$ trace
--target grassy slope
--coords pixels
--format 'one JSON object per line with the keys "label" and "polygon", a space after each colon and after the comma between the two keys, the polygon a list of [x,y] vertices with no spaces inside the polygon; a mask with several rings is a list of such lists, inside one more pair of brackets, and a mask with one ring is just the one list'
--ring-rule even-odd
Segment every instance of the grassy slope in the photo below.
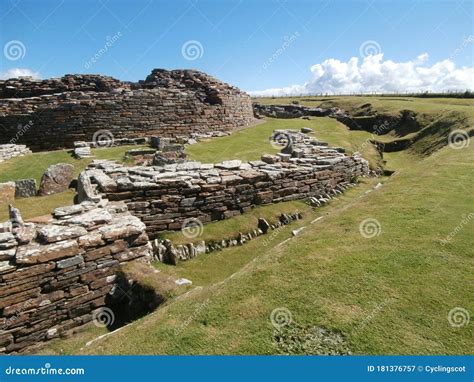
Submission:
{"label": "grassy slope", "polygon": [[394,97],[374,97],[363,96],[359,97],[313,97],[271,98],[258,98],[257,101],[263,104],[289,104],[294,101],[298,101],[301,105],[330,107],[336,106],[348,111],[352,115],[361,110],[363,105],[370,104],[372,108],[372,113],[380,113],[392,115],[397,115],[403,110],[410,110],[416,112],[416,118],[421,127],[419,131],[400,136],[394,131],[384,135],[376,136],[375,139],[382,142],[387,142],[400,139],[408,139],[416,141],[408,150],[414,153],[423,155],[430,154],[433,150],[441,148],[446,144],[449,133],[454,130],[460,129],[468,131],[474,129],[474,99],[434,98]]}
{"label": "grassy slope", "polygon": [[[98,149],[92,150],[95,158],[82,159],[80,160],[73,158],[69,150],[60,150],[56,151],[35,153],[22,157],[18,157],[0,164],[0,183],[15,180],[34,178],[39,186],[42,174],[50,165],[60,163],[66,163],[74,165],[76,177],[94,159],[112,159],[120,161],[124,159],[124,154],[131,149],[138,147],[136,146],[123,146],[117,147]],[[48,214],[55,208],[73,203],[74,192],[67,191],[62,193],[43,197],[38,197],[15,200],[14,205],[20,209],[24,218],[28,218]],[[4,203],[0,203],[0,222],[8,219],[7,205]]]}
{"label": "grassy slope", "polygon": [[[474,182],[468,171],[474,164],[474,150],[472,146],[463,150],[443,149],[424,160],[411,165],[385,182],[383,187],[360,198],[346,197],[346,205],[333,206],[326,217],[308,228],[299,236],[280,247],[264,246],[261,237],[244,247],[209,255],[208,266],[220,269],[219,260],[226,256],[236,257],[253,255],[255,259],[240,272],[223,283],[209,285],[193,294],[174,302],[85,350],[92,353],[216,353],[238,353],[265,354],[277,352],[272,343],[273,330],[269,318],[271,311],[278,307],[286,307],[292,312],[293,320],[301,325],[318,325],[339,330],[345,335],[353,352],[359,354],[468,354],[474,343],[472,325],[453,329],[446,318],[450,309],[459,306],[473,312],[474,291],[472,281],[472,229],[468,226],[457,234],[450,244],[443,248],[439,242],[455,228],[472,208],[474,200],[471,192]],[[366,218],[376,218],[382,226],[381,235],[371,239],[361,237],[358,224]],[[173,333],[185,323],[189,323],[178,336]]]}
{"label": "grassy slope", "polygon": [[[454,237],[451,243],[444,247],[439,243],[459,225],[474,204],[472,169],[474,162],[473,144],[459,151],[447,147],[422,160],[405,152],[385,154],[389,168],[401,170],[385,182],[384,186],[370,193],[364,192],[380,179],[370,179],[322,209],[316,209],[316,216],[325,215],[324,219],[306,228],[303,233],[282,246],[275,245],[288,237],[293,226],[289,226],[267,245],[263,236],[247,245],[205,255],[175,267],[158,265],[164,272],[194,280],[194,285],[203,287],[192,294],[171,302],[151,315],[81,351],[86,353],[221,354],[235,353],[268,354],[277,352],[272,342],[273,328],[269,319],[270,312],[279,306],[290,309],[294,321],[301,325],[319,325],[341,331],[346,337],[353,352],[359,354],[467,354],[474,344],[473,325],[461,328],[451,328],[446,316],[453,307],[462,307],[472,312],[474,308],[472,237],[472,221]],[[263,131],[243,130],[235,141],[228,137],[188,148],[194,158],[206,162],[235,158],[254,159],[268,149],[267,136],[275,128],[310,126],[313,122],[317,138],[351,149],[353,132],[344,133],[339,125],[330,126],[325,119],[309,120],[271,120],[259,127]],[[45,352],[77,353],[85,340],[93,337],[93,333],[88,332],[70,341],[53,342]],[[359,223],[367,218],[375,218],[381,223],[381,235],[368,240],[359,234]],[[220,227],[206,226],[207,233],[226,231]],[[306,224],[313,218],[310,214],[300,224]],[[183,329],[179,335],[175,335],[176,328]]]}
{"label": "grassy slope", "polygon": [[342,124],[331,118],[314,118],[310,120],[292,119],[275,119],[269,118],[261,125],[241,130],[229,136],[214,139],[187,147],[186,151],[190,159],[213,163],[231,159],[252,160],[260,159],[262,153],[275,153],[279,151],[272,147],[269,140],[274,130],[279,129],[299,129],[303,127],[311,127],[314,131],[314,136],[318,139],[330,143],[330,145],[344,147],[350,152],[360,151],[369,161],[374,166],[379,160],[376,150],[367,141],[372,135],[363,131],[351,132]]}

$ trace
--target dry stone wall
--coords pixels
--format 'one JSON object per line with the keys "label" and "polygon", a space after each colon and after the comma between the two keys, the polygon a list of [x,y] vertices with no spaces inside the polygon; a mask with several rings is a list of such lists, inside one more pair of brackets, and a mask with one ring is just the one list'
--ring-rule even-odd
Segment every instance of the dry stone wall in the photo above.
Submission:
{"label": "dry stone wall", "polygon": [[31,150],[24,145],[10,144],[2,144],[4,145],[0,145],[0,163],[5,161],[19,156],[23,156],[31,153]]}
{"label": "dry stone wall", "polygon": [[178,70],[170,71],[155,69],[145,80],[138,83],[125,83],[109,77],[70,75],[59,79],[39,81],[29,79],[0,81],[0,143],[12,141],[26,144],[33,150],[48,150],[62,148],[72,148],[75,141],[92,141],[109,134],[113,139],[134,138],[154,136],[169,137],[188,136],[192,133],[205,133],[213,131],[230,131],[250,124],[253,120],[253,111],[250,97],[236,88],[221,82],[201,72],[190,70]]}
{"label": "dry stone wall", "polygon": [[37,225],[30,223],[24,223],[16,210],[12,208],[11,221],[0,225],[0,353],[19,352],[30,346],[61,335],[76,327],[91,321],[95,312],[106,304],[106,298],[113,289],[115,284],[116,273],[120,264],[138,259],[146,259],[151,255],[144,224],[137,218],[131,215],[123,203],[108,203],[102,200],[98,203],[86,202],[73,206],[58,208],[54,211],[54,218],[49,224]]}
{"label": "dry stone wall", "polygon": [[247,211],[257,205],[281,202],[314,196],[323,198],[329,195],[340,186],[350,184],[355,178],[368,174],[369,170],[367,161],[357,155],[349,156],[340,149],[329,148],[326,143],[320,142],[301,133],[289,132],[279,132],[280,135],[291,134],[292,145],[276,156],[263,155],[261,160],[243,163],[239,160],[226,161],[218,164],[205,164],[197,162],[188,162],[158,166],[144,166],[128,167],[109,161],[94,161],[88,169],[82,173],[79,179],[80,187],[88,190],[83,197],[91,199],[91,186],[96,188],[95,192],[111,200],[125,202],[131,212],[146,224],[148,235],[154,239],[159,231],[168,230],[180,230],[187,219],[198,219],[202,223],[227,218]]}

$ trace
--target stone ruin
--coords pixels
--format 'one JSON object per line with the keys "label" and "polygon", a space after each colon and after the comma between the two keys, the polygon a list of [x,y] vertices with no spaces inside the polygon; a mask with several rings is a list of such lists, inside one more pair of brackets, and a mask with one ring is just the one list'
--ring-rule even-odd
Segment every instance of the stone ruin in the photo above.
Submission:
{"label": "stone ruin", "polygon": [[31,150],[24,145],[10,144],[0,144],[0,163],[11,159],[17,157],[26,155],[31,153]]}
{"label": "stone ruin", "polygon": [[263,154],[261,159],[244,163],[239,160],[232,160],[214,164],[205,164],[198,162],[187,162],[168,164],[161,166],[138,166],[128,167],[109,160],[96,160],[79,176],[78,183],[80,200],[96,200],[101,197],[113,201],[122,201],[126,203],[131,213],[145,223],[149,237],[155,239],[160,231],[181,229],[187,219],[197,219],[202,223],[228,218],[245,212],[258,205],[274,203],[311,197],[325,198],[341,187],[351,184],[357,177],[370,174],[367,161],[357,155],[347,156],[342,148],[330,148],[326,143],[318,141],[303,133],[292,131],[276,131],[277,136],[287,137],[286,144],[281,153],[274,155]]}
{"label": "stone ruin", "polygon": [[0,225],[0,353],[21,352],[43,341],[63,335],[93,320],[94,315],[107,305],[120,283],[116,278],[121,265],[128,262],[157,260],[171,263],[189,259],[201,253],[240,244],[301,217],[299,213],[283,215],[275,226],[260,220],[255,230],[218,243],[208,242],[178,246],[157,237],[161,231],[182,229],[190,219],[203,223],[227,218],[246,212],[258,205],[308,198],[313,205],[320,205],[353,184],[356,178],[369,174],[368,162],[356,154],[348,155],[340,148],[333,148],[307,135],[309,128],[301,132],[289,130],[276,131],[272,140],[284,148],[276,155],[263,154],[260,160],[245,162],[233,160],[209,164],[185,161],[183,146],[209,137],[226,135],[236,128],[249,125],[253,120],[253,110],[249,96],[200,72],[154,70],[146,80],[135,83],[122,82],[110,77],[87,75],[69,75],[62,78],[39,81],[28,79],[0,81],[0,142],[15,139],[35,150],[75,148],[78,155],[89,156],[89,149],[97,144],[96,134],[104,129],[106,138],[117,144],[129,141],[151,143],[152,149],[131,152],[143,165],[127,166],[111,161],[95,160],[77,179],[77,205],[54,209],[52,220],[41,223],[24,223],[18,211],[11,207],[11,220]]}
{"label": "stone ruin", "polygon": [[[188,161],[157,166],[126,166],[110,161],[96,160],[80,174],[77,183],[77,197],[79,204],[55,209],[52,220],[44,223],[24,223],[16,209],[12,208],[10,221],[0,225],[0,353],[21,352],[40,342],[63,335],[91,321],[96,314],[107,305],[117,286],[117,273],[122,263],[155,259],[171,263],[189,259],[201,253],[240,244],[279,226],[301,218],[299,214],[283,215],[274,227],[260,219],[257,229],[225,242],[178,246],[174,247],[170,242],[156,240],[159,231],[182,229],[188,219],[196,219],[201,223],[227,218],[245,212],[258,205],[309,198],[319,204],[352,185],[356,178],[369,174],[368,162],[357,155],[348,156],[341,148],[331,148],[304,133],[289,130],[275,131],[273,140],[285,146],[277,155],[262,155],[262,159],[245,163],[237,159],[214,164],[206,164]],[[163,140],[157,143],[157,148],[169,141]]]}
{"label": "stone ruin", "polygon": [[202,72],[191,70],[168,70],[156,69],[144,80],[137,83],[123,82],[110,77],[95,75],[67,75],[58,79],[36,80],[29,78],[12,79],[0,82],[0,143],[10,142],[13,138],[16,142],[25,144],[34,151],[73,148],[76,141],[94,142],[104,136],[114,139],[150,137],[154,136],[167,137],[188,136],[192,133],[206,134],[215,131],[227,132],[251,124],[254,120],[251,99],[247,94]]}
{"label": "stone ruin", "polygon": [[151,255],[144,224],[140,220],[129,213],[125,203],[101,201],[97,203],[87,202],[72,206],[55,209],[52,221],[44,224],[24,223],[17,210],[11,208],[11,220],[0,225],[0,353],[18,352],[43,341],[63,335],[75,328],[91,321],[96,313],[107,304],[107,300],[114,292],[117,272],[121,264],[135,260],[148,259]]}

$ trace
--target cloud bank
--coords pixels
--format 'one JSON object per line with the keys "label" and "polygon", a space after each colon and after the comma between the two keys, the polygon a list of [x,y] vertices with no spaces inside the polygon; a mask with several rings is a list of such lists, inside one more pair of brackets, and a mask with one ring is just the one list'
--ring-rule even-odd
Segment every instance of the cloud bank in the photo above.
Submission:
{"label": "cloud bank", "polygon": [[280,96],[303,95],[325,93],[336,94],[369,93],[375,92],[379,93],[412,92],[431,91],[436,92],[474,90],[474,68],[464,67],[456,68],[454,63],[448,59],[438,62],[431,66],[425,65],[429,55],[425,52],[413,60],[406,62],[396,62],[383,59],[383,53],[373,55],[369,55],[360,60],[356,57],[352,57],[347,63],[332,58],[311,67],[312,78],[306,84],[248,92],[253,96]]}
{"label": "cloud bank", "polygon": [[0,72],[0,80],[4,80],[12,78],[17,78],[21,76],[30,76],[36,79],[40,79],[40,74],[37,72],[33,72],[32,70],[25,68],[13,68],[4,72]]}

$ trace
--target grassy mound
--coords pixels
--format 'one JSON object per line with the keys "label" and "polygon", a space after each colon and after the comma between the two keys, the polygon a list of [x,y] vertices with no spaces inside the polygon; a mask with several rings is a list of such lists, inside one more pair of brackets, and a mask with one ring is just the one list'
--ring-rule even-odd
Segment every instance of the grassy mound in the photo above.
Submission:
{"label": "grassy mound", "polygon": [[384,143],[387,151],[399,151],[407,149],[418,155],[428,155],[448,144],[449,134],[459,129],[469,136],[474,136],[474,99],[396,97],[358,96],[356,97],[319,97],[259,98],[254,100],[262,104],[288,104],[295,102],[307,106],[330,108],[331,107],[338,107],[346,110],[356,124],[362,126],[368,125],[372,128],[372,121],[378,116],[384,117],[388,120],[395,119],[408,112],[413,116],[414,120],[404,123],[400,126],[388,126],[387,131],[381,131],[373,137],[374,141]]}

